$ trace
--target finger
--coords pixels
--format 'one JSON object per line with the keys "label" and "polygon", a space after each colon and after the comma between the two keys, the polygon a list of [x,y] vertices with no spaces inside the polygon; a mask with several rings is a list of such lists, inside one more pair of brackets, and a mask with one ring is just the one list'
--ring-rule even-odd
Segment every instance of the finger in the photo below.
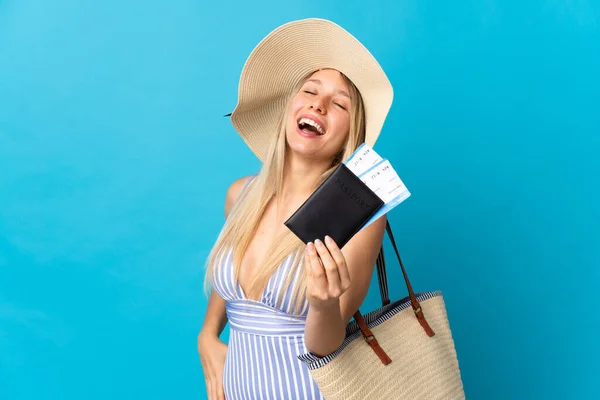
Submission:
{"label": "finger", "polygon": [[213,400],[212,387],[212,383],[211,385],[212,379],[209,377],[213,376],[212,369],[210,368],[210,364],[206,360],[201,357],[202,363],[203,373],[204,371],[205,383],[206,389],[209,400]]}
{"label": "finger", "polygon": [[224,392],[224,386],[223,373],[221,372],[217,375],[218,377],[217,386],[217,390],[216,397],[217,395],[217,400],[223,400],[225,399]]}
{"label": "finger", "polygon": [[310,259],[308,252],[308,247],[305,247],[304,254],[304,258],[303,262],[306,273],[308,279],[311,279],[312,277],[312,267]]}
{"label": "finger", "polygon": [[318,253],[325,269],[327,278],[328,284],[329,293],[336,297],[341,296],[341,291],[340,276],[338,270],[338,266],[327,248],[324,243],[317,239],[315,242]]}
{"label": "finger", "polygon": [[325,239],[325,243],[330,252],[331,255],[338,267],[338,271],[343,290],[346,290],[350,286],[351,280],[349,271],[347,265],[346,260],[341,250],[332,238],[326,235]]}
{"label": "finger", "polygon": [[207,380],[206,378],[206,384],[208,395],[208,399],[210,400],[214,400],[214,392],[213,388],[212,379],[208,378]]}
{"label": "finger", "polygon": [[307,257],[310,263],[311,267],[311,272],[312,280],[317,290],[325,292],[327,289],[327,281],[326,274],[324,269],[321,265],[317,252],[313,243],[309,243],[306,248],[307,252]]}

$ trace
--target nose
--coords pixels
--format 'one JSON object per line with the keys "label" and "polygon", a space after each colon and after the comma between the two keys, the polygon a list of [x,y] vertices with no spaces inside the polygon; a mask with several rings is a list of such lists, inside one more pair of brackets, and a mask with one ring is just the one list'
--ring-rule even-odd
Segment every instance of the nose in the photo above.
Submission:
{"label": "nose", "polygon": [[318,96],[314,96],[314,98],[308,107],[312,110],[321,114],[324,114],[325,112],[324,100],[323,100],[322,96],[316,95]]}

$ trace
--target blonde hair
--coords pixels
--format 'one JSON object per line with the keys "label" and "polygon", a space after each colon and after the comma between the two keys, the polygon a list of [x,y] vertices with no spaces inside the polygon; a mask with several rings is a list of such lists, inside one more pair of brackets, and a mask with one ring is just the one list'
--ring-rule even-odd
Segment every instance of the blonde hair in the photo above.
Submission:
{"label": "blonde hair", "polygon": [[[259,173],[250,185],[239,196],[231,210],[224,227],[208,257],[205,283],[207,291],[214,277],[216,268],[222,265],[229,251],[233,251],[232,258],[236,280],[239,276],[241,261],[256,231],[258,225],[270,201],[274,198],[280,199],[283,185],[283,176],[287,146],[286,133],[287,110],[291,100],[314,71],[299,82],[290,93],[278,124],[277,133],[271,142],[267,156]],[[287,257],[294,255],[291,271],[278,296],[277,305],[281,307],[281,302],[290,285],[294,284],[291,298],[294,305],[294,312],[299,313],[302,308],[306,287],[306,274],[298,270],[302,265],[304,245],[291,231],[287,230],[274,241],[272,251],[268,252],[262,267],[257,270],[250,283],[250,287],[246,295],[247,299],[258,299],[273,274]],[[351,100],[349,135],[345,145],[329,167],[315,184],[315,188],[329,176],[338,164],[350,156],[365,139],[365,123],[363,99],[355,86],[342,72],[342,76],[348,87]],[[296,281],[292,282],[294,276],[299,276]]]}

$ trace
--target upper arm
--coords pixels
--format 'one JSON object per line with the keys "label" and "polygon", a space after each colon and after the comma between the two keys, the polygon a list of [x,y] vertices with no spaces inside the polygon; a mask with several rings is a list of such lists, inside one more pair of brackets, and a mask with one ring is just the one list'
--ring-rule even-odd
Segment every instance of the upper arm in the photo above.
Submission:
{"label": "upper arm", "polygon": [[228,321],[226,313],[226,302],[216,291],[212,290],[210,294],[209,299],[202,326],[201,332],[200,334],[204,333],[218,337],[221,335]]}
{"label": "upper arm", "polygon": [[[224,329],[227,319],[225,301],[216,291],[212,290],[210,295],[204,322],[202,330],[218,337]],[[225,219],[228,216],[233,206],[237,200],[241,191],[249,177],[243,177],[231,183],[227,190],[225,202]]]}
{"label": "upper arm", "polygon": [[385,231],[386,221],[386,216],[384,215],[359,232],[346,244],[342,250],[351,279],[351,285],[340,299],[341,314],[344,321],[347,324],[366,297],[368,291],[377,257],[382,244]]}
{"label": "upper arm", "polygon": [[238,198],[241,191],[247,181],[251,177],[247,176],[238,179],[231,183],[227,191],[226,195],[224,211],[225,211],[225,218],[227,218],[230,212]]}

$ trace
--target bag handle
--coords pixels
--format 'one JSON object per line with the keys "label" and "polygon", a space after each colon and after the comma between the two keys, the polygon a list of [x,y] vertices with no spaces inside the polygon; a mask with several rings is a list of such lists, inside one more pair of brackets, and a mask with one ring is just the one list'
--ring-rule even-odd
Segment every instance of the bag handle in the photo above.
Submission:
{"label": "bag handle", "polygon": [[377,272],[378,278],[378,283],[382,305],[383,306],[390,304],[389,294],[388,289],[388,285],[385,262],[383,245],[382,245],[376,261]]}
{"label": "bag handle", "polygon": [[[422,309],[417,299],[409,280],[408,275],[404,266],[398,249],[393,234],[389,221],[386,221],[386,230],[396,254],[403,273],[404,279],[408,290],[411,303],[414,312],[421,325],[425,331],[430,337],[435,334],[429,325],[426,320]],[[382,268],[383,276],[386,276],[386,270],[385,261],[382,255]],[[387,296],[387,285],[385,289],[385,293]],[[386,282],[387,282],[387,277],[385,278]]]}
{"label": "bag handle", "polygon": [[[386,221],[386,230],[391,242],[401,267],[411,302],[414,314],[427,335],[430,337],[436,335],[429,325],[425,317],[422,309],[416,297],[402,261],[397,246],[389,221]],[[358,325],[365,340],[371,347],[378,356],[384,365],[388,365],[391,361],[385,352],[381,347],[372,333],[369,329],[361,313],[358,309],[354,315],[354,318]],[[376,261],[380,293],[383,306],[390,304],[387,281],[386,265],[382,245]]]}

